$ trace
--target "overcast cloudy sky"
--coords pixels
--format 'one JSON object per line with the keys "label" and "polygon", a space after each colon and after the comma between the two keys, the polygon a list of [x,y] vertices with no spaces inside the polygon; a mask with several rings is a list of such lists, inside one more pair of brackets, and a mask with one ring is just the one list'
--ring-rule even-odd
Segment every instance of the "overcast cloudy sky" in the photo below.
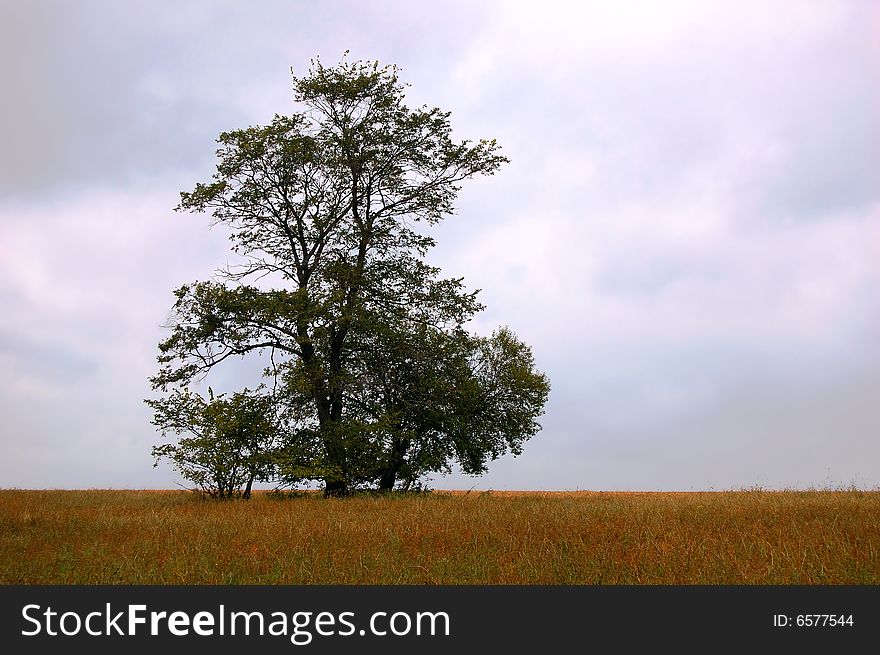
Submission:
{"label": "overcast cloudy sky", "polygon": [[435,478],[437,488],[675,490],[880,484],[880,38],[880,3],[866,1],[602,2],[57,2],[0,0],[0,487],[171,487],[177,479],[167,465],[153,469],[149,449],[157,440],[144,403],[175,285],[208,277],[228,259],[225,237],[200,216],[174,214],[178,193],[211,176],[216,134],[292,111],[289,67],[302,74],[315,54],[331,65],[349,48],[352,57],[399,64],[413,104],[427,103],[451,110],[458,138],[496,137],[512,163],[497,175],[465,186],[456,213],[439,228],[433,260],[449,275],[463,275],[488,308],[473,327],[482,333],[505,323],[531,345],[553,388],[541,432],[517,459],[503,458],[482,478]]}

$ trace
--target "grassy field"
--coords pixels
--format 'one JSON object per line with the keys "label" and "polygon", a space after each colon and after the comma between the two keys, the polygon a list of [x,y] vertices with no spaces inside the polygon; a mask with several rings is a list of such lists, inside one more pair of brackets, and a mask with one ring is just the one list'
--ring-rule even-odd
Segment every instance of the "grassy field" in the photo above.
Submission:
{"label": "grassy field", "polygon": [[251,501],[210,502],[186,492],[115,491],[32,491],[0,490],[0,583],[259,584],[880,584],[880,493],[859,491],[663,493],[448,493],[327,500],[314,496],[279,499],[260,493]]}

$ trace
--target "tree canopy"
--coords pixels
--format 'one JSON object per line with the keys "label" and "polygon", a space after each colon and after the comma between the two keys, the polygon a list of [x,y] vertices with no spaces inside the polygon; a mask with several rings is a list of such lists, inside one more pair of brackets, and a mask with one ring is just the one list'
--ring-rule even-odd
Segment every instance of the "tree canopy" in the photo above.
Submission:
{"label": "tree canopy", "polygon": [[323,480],[326,495],[345,495],[357,487],[408,488],[428,472],[448,471],[455,462],[467,473],[482,473],[488,462],[509,451],[519,453],[524,441],[534,435],[550,388],[546,377],[534,369],[531,351],[506,327],[485,338],[470,334],[464,326],[482,307],[460,278],[446,278],[424,258],[435,240],[424,232],[453,211],[461,181],[493,174],[507,161],[494,140],[454,141],[448,113],[432,107],[408,108],[396,67],[345,60],[333,68],[314,61],[307,75],[292,80],[298,113],[275,117],[270,124],[220,134],[214,178],[182,194],[178,211],[210,212],[215,222],[228,226],[232,247],[244,263],[221,270],[220,281],[189,283],[176,290],[169,336],[159,344],[160,371],[151,379],[154,388],[178,400],[151,401],[161,427],[165,404],[192,397],[188,387],[228,358],[270,354],[266,374],[275,380],[271,408],[279,420],[273,472],[281,481]]}

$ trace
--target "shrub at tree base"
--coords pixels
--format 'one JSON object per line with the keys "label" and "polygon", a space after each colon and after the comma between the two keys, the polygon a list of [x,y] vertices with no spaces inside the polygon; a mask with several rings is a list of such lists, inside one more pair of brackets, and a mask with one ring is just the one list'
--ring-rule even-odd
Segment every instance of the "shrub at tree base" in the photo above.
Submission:
{"label": "shrub at tree base", "polygon": [[164,399],[146,401],[155,411],[153,423],[160,428],[165,437],[168,433],[187,434],[175,443],[167,443],[155,446],[152,452],[157,461],[163,457],[171,460],[178,471],[207,494],[222,498],[230,498],[239,494],[250,499],[253,482],[272,480],[276,466],[276,452],[280,431],[279,423],[275,420],[272,398],[246,389],[226,399],[222,396],[215,398],[211,392],[208,403],[200,395],[185,391],[178,391]]}

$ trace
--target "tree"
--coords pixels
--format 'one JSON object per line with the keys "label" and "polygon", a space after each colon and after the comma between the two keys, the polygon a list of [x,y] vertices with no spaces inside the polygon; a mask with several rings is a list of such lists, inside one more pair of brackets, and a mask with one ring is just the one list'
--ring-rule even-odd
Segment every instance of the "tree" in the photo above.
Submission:
{"label": "tree", "polygon": [[423,475],[434,472],[449,472],[451,463],[457,463],[466,474],[484,473],[488,462],[509,451],[519,455],[523,443],[541,428],[536,420],[549,394],[549,383],[544,375],[534,371],[532,352],[507,328],[500,329],[489,338],[475,337],[460,329],[447,333],[416,324],[410,331],[376,321],[374,333],[358,344],[360,353],[348,404],[363,423],[374,426],[379,452],[376,477],[379,490],[392,490],[398,482],[404,490]]}
{"label": "tree", "polygon": [[[494,140],[454,142],[448,113],[435,108],[408,108],[395,66],[345,61],[331,69],[315,61],[307,76],[294,79],[294,95],[302,110],[290,116],[276,116],[270,124],[220,134],[217,169],[212,180],[181,194],[180,211],[211,212],[215,221],[229,227],[233,248],[247,263],[223,270],[221,282],[190,283],[177,289],[170,336],[160,344],[160,372],[151,379],[155,389],[184,388],[230,357],[270,352],[269,374],[285,382],[279,398],[291,423],[287,431],[316,446],[313,453],[294,447],[285,467],[300,476],[322,478],[326,495],[345,495],[350,489],[393,477],[388,467],[394,442],[406,429],[395,417],[408,410],[390,406],[377,413],[365,385],[373,364],[383,357],[386,365],[396,366],[409,348],[422,363],[454,354],[455,363],[433,375],[436,389],[452,383],[444,377],[458,365],[463,381],[475,382],[476,368],[465,376],[466,360],[479,350],[461,326],[482,308],[460,278],[444,278],[423,260],[434,240],[416,229],[416,222],[431,226],[452,212],[460,182],[481,175],[492,175],[505,161]],[[413,471],[444,469],[451,453],[466,452],[462,443],[449,451],[450,442],[418,466],[413,444],[427,445],[428,439],[411,440],[404,459]],[[457,434],[463,435],[465,395],[459,395]],[[277,281],[272,290],[259,289],[255,281],[268,277]],[[430,420],[409,413],[404,424]],[[381,354],[383,338],[395,348]],[[527,405],[539,415],[544,402]],[[472,410],[474,418],[492,412]]]}
{"label": "tree", "polygon": [[274,453],[279,435],[278,425],[274,418],[273,402],[270,396],[245,390],[226,398],[222,395],[215,398],[209,387],[209,398],[207,402],[198,394],[178,391],[163,399],[146,401],[155,411],[153,422],[166,437],[169,433],[188,435],[173,443],[166,443],[154,447],[152,451],[157,463],[160,458],[169,458],[181,474],[211,496],[229,498],[241,494],[244,499],[250,498],[253,483],[257,480],[266,481],[274,476]]}

